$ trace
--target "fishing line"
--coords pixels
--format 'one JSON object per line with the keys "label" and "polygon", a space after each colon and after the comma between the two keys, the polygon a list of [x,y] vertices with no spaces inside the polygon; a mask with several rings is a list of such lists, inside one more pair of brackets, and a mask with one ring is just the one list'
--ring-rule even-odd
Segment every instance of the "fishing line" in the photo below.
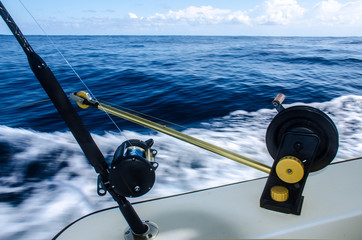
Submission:
{"label": "fishing line", "polygon": [[[20,3],[32,18],[37,25],[41,30],[48,40],[61,56],[66,63],[77,77],[81,82],[87,90],[91,96],[93,98],[98,102],[97,98],[95,96],[74,68],[62,53],[60,50],[47,33],[41,26],[37,20],[23,3],[21,0],[18,0]],[[116,123],[110,115],[110,114],[104,111],[103,110],[108,117],[118,130],[121,135],[126,139],[128,139],[124,134]]]}
{"label": "fishing line", "polygon": [[166,124],[175,126],[187,130],[188,128],[184,126],[168,121],[157,117],[155,117],[151,115],[140,112],[123,106],[112,103],[106,101],[101,99],[101,102],[111,106],[126,110],[126,111],[131,112],[138,115],[138,116],[142,116],[153,119],[157,120]]}
{"label": "fishing line", "polygon": [[17,108],[25,106],[29,106],[34,105],[38,103],[40,103],[50,101],[49,97],[48,99],[38,100],[40,101],[34,101],[22,104],[18,104],[9,106],[8,107],[0,108],[0,110],[4,110],[8,109]]}

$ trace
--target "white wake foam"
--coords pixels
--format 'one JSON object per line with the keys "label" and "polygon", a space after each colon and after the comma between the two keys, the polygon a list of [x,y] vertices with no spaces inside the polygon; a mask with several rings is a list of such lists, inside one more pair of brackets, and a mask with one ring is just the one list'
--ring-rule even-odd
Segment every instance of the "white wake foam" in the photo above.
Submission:
{"label": "white wake foam", "polygon": [[[1,194],[27,191],[32,188],[31,194],[25,195],[21,202],[16,205],[5,202],[0,203],[0,213],[2,217],[0,221],[3,228],[0,234],[0,239],[48,239],[55,235],[65,225],[87,213],[106,207],[115,205],[109,196],[99,197],[96,193],[96,176],[95,172],[84,157],[79,147],[69,132],[42,133],[24,129],[17,129],[4,126],[0,126],[0,142],[9,146],[9,161],[11,172],[1,174],[2,185],[0,189]],[[235,162],[159,133],[152,133],[145,135],[130,131],[124,130],[122,134],[108,132],[102,135],[92,135],[108,160],[112,157],[114,150],[125,140],[123,136],[145,140],[152,137],[155,141],[154,148],[158,150],[157,161],[160,165],[156,172],[157,180],[153,189],[141,199],[147,199],[225,184],[257,177],[264,176],[265,174]],[[264,139],[266,128],[277,111],[270,109],[263,109],[255,112],[235,111],[224,117],[204,122],[200,128],[193,128],[183,131],[185,133],[270,165],[272,161],[265,146]],[[326,112],[330,116],[337,126],[340,136],[340,147],[335,161],[362,156],[362,96],[346,96],[337,98],[328,102],[310,104]],[[44,167],[37,175],[45,173],[44,179],[36,179],[36,174],[28,177],[25,170],[33,163],[38,163]]]}

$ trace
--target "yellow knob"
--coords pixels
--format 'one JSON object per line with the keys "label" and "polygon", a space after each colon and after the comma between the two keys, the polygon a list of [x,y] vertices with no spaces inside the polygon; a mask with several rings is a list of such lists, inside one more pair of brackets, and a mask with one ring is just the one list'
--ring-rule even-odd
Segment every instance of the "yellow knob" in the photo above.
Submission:
{"label": "yellow knob", "polygon": [[270,191],[271,197],[274,201],[283,202],[287,201],[288,200],[289,192],[287,188],[283,186],[273,186]]}
{"label": "yellow knob", "polygon": [[[91,96],[87,93],[83,91],[79,91],[81,92],[76,93],[77,96],[82,98],[85,99],[89,99],[90,97]],[[80,103],[77,101],[78,106],[83,109],[85,109],[91,106],[84,104]]]}
{"label": "yellow knob", "polygon": [[276,167],[276,172],[279,178],[283,181],[287,183],[296,183],[300,181],[303,178],[304,174],[304,166],[302,162],[297,158],[292,156],[286,156],[282,158],[281,158]]}

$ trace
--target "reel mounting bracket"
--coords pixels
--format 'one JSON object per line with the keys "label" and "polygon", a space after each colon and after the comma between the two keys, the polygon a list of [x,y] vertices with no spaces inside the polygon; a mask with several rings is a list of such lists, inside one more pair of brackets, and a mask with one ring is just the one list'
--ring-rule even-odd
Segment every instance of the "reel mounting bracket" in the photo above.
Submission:
{"label": "reel mounting bracket", "polygon": [[315,108],[308,106],[296,106],[285,108],[281,105],[286,96],[279,95],[273,100],[273,105],[279,112],[273,119],[268,127],[266,134],[266,142],[267,148],[274,161],[272,168],[260,200],[260,206],[267,209],[285,213],[290,213],[300,215],[304,198],[302,195],[307,178],[310,172],[317,171],[329,165],[334,158],[338,150],[338,132],[336,127],[332,120],[323,112]]}

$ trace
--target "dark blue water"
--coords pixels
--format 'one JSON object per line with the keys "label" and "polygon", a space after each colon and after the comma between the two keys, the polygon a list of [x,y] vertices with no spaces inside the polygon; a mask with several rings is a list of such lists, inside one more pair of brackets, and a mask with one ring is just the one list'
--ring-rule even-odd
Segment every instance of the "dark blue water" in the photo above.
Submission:
{"label": "dark blue water", "polygon": [[[180,124],[189,125],[212,118],[224,116],[236,110],[254,111],[270,107],[270,101],[276,93],[284,92],[292,102],[323,102],[348,94],[361,94],[361,51],[362,47],[361,38],[300,38],[256,37],[232,37],[116,36],[93,37],[89,36],[58,36],[51,38],[87,85],[98,98]],[[1,36],[0,79],[0,99],[3,106],[10,106],[22,103],[30,103],[47,98],[30,70],[25,56],[12,36]],[[43,102],[10,110],[0,110],[2,115],[1,124],[13,127],[23,127],[41,131],[67,130],[58,117],[50,102]],[[84,87],[47,39],[43,36],[31,36],[28,40],[51,67],[67,93],[84,89]],[[93,111],[86,111],[83,115],[88,127],[95,132],[114,129],[113,123],[104,121],[103,116]],[[123,128],[127,125],[120,123]]]}
{"label": "dark blue water", "polygon": [[[287,96],[286,104],[298,103],[308,104],[326,111],[336,124],[340,134],[340,147],[337,160],[362,156],[362,38],[241,37],[173,36],[52,36],[51,39],[98,99],[118,105],[184,126],[189,129],[175,127],[186,133],[271,165],[272,161],[266,149],[264,141],[265,130],[276,112],[270,104],[276,94],[282,92]],[[25,55],[13,36],[0,36],[0,215],[6,217],[0,239],[48,239],[55,235],[63,226],[85,214],[115,204],[109,197],[100,198],[96,195],[95,172],[90,166],[30,69]],[[107,159],[111,159],[114,151],[126,138],[155,139],[155,147],[158,151],[157,160],[160,164],[155,187],[145,198],[150,198],[228,183],[261,176],[257,171],[198,149],[187,144],[128,122],[114,118],[121,131],[101,112],[95,109],[83,110],[76,108]],[[85,89],[84,85],[75,75],[54,46],[43,36],[29,36],[28,40],[35,50],[50,66],[67,94]]]}

